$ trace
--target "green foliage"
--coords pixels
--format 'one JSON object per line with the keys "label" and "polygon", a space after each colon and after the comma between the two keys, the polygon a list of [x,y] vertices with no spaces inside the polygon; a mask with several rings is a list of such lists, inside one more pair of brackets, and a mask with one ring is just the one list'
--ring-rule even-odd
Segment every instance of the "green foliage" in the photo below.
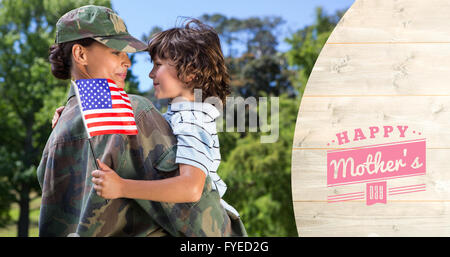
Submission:
{"label": "green foliage", "polygon": [[279,139],[274,143],[260,143],[261,136],[266,133],[249,133],[242,139],[230,142],[224,134],[220,134],[221,153],[226,155],[219,168],[218,172],[227,184],[228,189],[223,199],[234,206],[240,213],[249,236],[297,236],[293,214],[291,190],[290,184],[291,154],[293,136],[298,109],[298,102],[283,95],[280,98],[280,112],[278,116],[282,117],[279,126]]}
{"label": "green foliage", "polygon": [[[226,60],[231,78],[231,85],[234,93],[243,97],[288,94],[291,96],[295,94],[294,90],[289,79],[292,75],[288,68],[288,64],[283,54],[277,53],[276,47],[278,43],[275,30],[285,22],[281,17],[252,17],[244,19],[229,18],[220,14],[209,15],[205,14],[199,18],[214,27],[230,51]],[[235,55],[233,50],[236,43],[241,46],[245,46],[245,50],[240,57]]]}
{"label": "green foliage", "polygon": [[[127,94],[144,95],[144,93],[139,91],[139,82],[137,78],[132,72],[130,69],[127,74],[126,81],[124,89],[127,93]],[[133,55],[129,56],[132,66],[135,62],[135,55]]]}
{"label": "green foliage", "polygon": [[148,34],[146,34],[142,35],[141,40],[147,43],[149,42],[153,35],[162,31],[164,30],[161,27],[157,26],[156,26],[152,28]]}
{"label": "green foliage", "polygon": [[228,57],[234,57],[233,44],[237,42],[246,46],[246,53],[252,54],[258,58],[262,56],[268,56],[276,53],[276,47],[278,43],[277,38],[274,34],[276,28],[283,24],[284,20],[280,17],[252,17],[244,19],[239,19],[233,17],[229,18],[221,14],[215,14],[211,15],[205,14],[198,18],[214,27],[229,49]]}
{"label": "green foliage", "polygon": [[270,95],[277,96],[285,93],[291,96],[295,94],[289,77],[292,75],[288,69],[287,62],[282,54],[270,55],[264,55],[258,58],[251,54],[248,53],[239,58],[230,58],[227,60],[232,80],[231,81],[231,85],[235,94],[245,97],[267,96]]}

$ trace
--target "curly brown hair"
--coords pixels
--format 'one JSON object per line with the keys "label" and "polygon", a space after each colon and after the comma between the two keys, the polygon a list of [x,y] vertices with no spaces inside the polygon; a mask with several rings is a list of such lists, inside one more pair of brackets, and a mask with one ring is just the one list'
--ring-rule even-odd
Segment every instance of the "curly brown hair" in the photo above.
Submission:
{"label": "curly brown hair", "polygon": [[[177,71],[177,75],[179,79],[187,84],[193,91],[197,88],[202,90],[202,100],[212,96],[218,97],[224,105],[226,97],[231,93],[230,84],[230,79],[221,48],[220,40],[218,34],[212,27],[207,25],[196,19],[189,19],[184,27],[174,28],[157,33],[153,36],[149,43],[148,51],[151,57],[152,61],[157,58],[174,62]],[[188,82],[187,79],[190,75],[195,78]]]}

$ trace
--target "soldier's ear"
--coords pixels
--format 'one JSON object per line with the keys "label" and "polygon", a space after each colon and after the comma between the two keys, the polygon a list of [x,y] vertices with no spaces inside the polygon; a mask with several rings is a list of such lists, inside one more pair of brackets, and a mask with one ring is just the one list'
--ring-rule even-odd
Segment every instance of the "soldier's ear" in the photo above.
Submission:
{"label": "soldier's ear", "polygon": [[79,44],[74,44],[72,48],[72,59],[75,63],[76,64],[81,65],[83,66],[88,64],[87,55],[87,49],[81,45]]}

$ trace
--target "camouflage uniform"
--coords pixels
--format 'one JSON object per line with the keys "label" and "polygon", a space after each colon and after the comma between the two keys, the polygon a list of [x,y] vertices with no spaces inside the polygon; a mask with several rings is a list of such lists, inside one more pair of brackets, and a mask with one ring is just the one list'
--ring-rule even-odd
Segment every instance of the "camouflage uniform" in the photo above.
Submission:
{"label": "camouflage uniform", "polygon": [[240,219],[222,208],[220,204],[220,197],[217,191],[211,189],[210,176],[207,177],[201,199],[194,203],[181,203],[177,204],[122,198],[107,201],[97,195],[93,187],[91,171],[95,169],[95,158],[99,159],[113,169],[123,178],[140,180],[144,179],[149,180],[162,179],[178,175],[178,167],[175,163],[176,141],[167,122],[148,100],[140,96],[130,95],[139,133],[133,137],[119,134],[97,136],[90,139],[95,157],[93,156],[73,88],[71,87],[68,100],[64,110],[46,145],[41,162],[38,168],[38,179],[43,191],[39,224],[39,236],[66,236],[74,233],[83,236],[246,236],[245,229]]}
{"label": "camouflage uniform", "polygon": [[[176,140],[168,123],[146,98],[129,94],[139,134],[131,136],[118,134],[96,136],[89,140],[81,115],[73,87],[71,86],[65,108],[45,147],[37,173],[42,192],[42,199],[39,223],[39,236],[229,236],[246,236],[246,231],[240,219],[221,207],[219,193],[211,188],[211,178],[207,176],[201,199],[197,202],[177,204],[121,198],[108,201],[98,196],[93,188],[91,172],[96,169],[95,158],[99,159],[113,169],[123,178],[139,180],[154,180],[167,178],[179,175],[178,166],[175,162]],[[122,20],[108,8],[89,5],[73,10],[61,17],[57,24],[57,34],[56,43],[62,43],[87,37],[91,37],[111,48],[122,51],[130,52],[143,50],[148,46],[129,35]]]}

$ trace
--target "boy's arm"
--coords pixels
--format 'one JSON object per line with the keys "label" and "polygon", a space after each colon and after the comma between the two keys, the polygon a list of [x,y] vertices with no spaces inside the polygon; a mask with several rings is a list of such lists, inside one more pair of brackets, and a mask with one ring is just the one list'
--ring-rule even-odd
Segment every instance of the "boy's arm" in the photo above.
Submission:
{"label": "boy's arm", "polygon": [[201,197],[206,176],[204,172],[198,168],[190,165],[180,164],[180,175],[175,177],[159,180],[140,180],[124,179],[117,175],[114,170],[99,161],[98,165],[101,170],[96,170],[92,172],[93,180],[97,194],[106,199],[127,198],[149,200],[161,202],[179,203],[188,202],[197,202]]}

